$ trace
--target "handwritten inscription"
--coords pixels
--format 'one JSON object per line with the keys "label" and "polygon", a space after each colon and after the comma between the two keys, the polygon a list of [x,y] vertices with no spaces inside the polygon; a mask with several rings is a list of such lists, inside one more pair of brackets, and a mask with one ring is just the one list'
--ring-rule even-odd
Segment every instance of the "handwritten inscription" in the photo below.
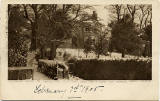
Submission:
{"label": "handwritten inscription", "polygon": [[67,89],[52,89],[47,87],[47,86],[40,84],[36,86],[34,90],[34,93],[40,94],[45,93],[52,93],[59,94],[63,94],[68,93],[66,94],[71,93],[69,94],[74,93],[89,93],[96,92],[102,90],[101,88],[105,87],[103,86],[94,86],[94,87],[83,85],[78,85],[80,84],[76,85],[73,85]]}
{"label": "handwritten inscription", "polygon": [[60,90],[56,89],[58,90],[53,90],[49,88],[44,85],[38,84],[40,85],[36,86],[35,90],[34,88],[34,93],[40,94],[41,93],[66,93],[66,90]]}
{"label": "handwritten inscription", "polygon": [[81,85],[76,85],[78,86],[71,86],[70,93],[76,92],[85,93],[91,92],[95,92],[101,88],[105,86],[97,86],[93,87]]}

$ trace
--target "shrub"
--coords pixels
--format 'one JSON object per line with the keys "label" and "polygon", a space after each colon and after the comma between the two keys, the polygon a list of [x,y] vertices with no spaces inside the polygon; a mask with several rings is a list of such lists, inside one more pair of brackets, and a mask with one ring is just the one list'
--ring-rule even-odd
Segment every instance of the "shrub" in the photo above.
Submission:
{"label": "shrub", "polygon": [[71,71],[73,75],[77,76],[86,80],[151,80],[151,68],[152,62],[151,64],[151,59],[141,60],[143,59],[118,59],[106,60],[88,59],[81,59],[83,60],[78,60],[74,62],[74,65],[70,65],[70,73]]}
{"label": "shrub", "polygon": [[9,67],[20,66],[26,66],[27,64],[27,59],[28,45],[27,45],[28,43],[25,37],[26,36],[21,35],[21,33],[14,32],[10,32],[8,36],[8,65]]}
{"label": "shrub", "polygon": [[77,59],[76,57],[75,57],[73,57],[69,59],[68,62],[69,63],[73,63],[78,60]]}
{"label": "shrub", "polygon": [[27,64],[27,55],[28,49],[26,45],[24,45],[18,49],[10,48],[8,50],[8,65],[9,67],[18,66],[26,66]]}
{"label": "shrub", "polygon": [[67,77],[68,77],[68,70],[67,66],[62,63],[58,63],[57,61],[51,60],[39,60],[38,65],[38,71],[39,71],[44,74],[50,78],[55,79],[57,79],[58,76],[61,75],[64,77],[62,78]]}

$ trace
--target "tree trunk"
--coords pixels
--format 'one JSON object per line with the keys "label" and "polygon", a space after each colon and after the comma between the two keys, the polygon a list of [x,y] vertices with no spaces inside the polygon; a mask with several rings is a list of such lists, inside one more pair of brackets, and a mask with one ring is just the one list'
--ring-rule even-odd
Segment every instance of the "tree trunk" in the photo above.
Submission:
{"label": "tree trunk", "polygon": [[51,48],[49,60],[54,60],[54,59],[56,56],[56,48],[57,50],[55,43],[52,43]]}
{"label": "tree trunk", "polygon": [[126,57],[125,56],[125,50],[123,48],[122,53],[122,58]]}
{"label": "tree trunk", "polygon": [[37,37],[36,39],[37,35],[37,30],[36,32],[37,28],[37,22],[33,22],[35,23],[32,23],[32,28],[31,41],[31,48],[30,46],[31,51],[33,51],[37,49]]}
{"label": "tree trunk", "polygon": [[34,5],[30,5],[30,6],[33,10],[35,18],[34,19],[36,20],[32,21],[28,16],[28,14],[25,6],[26,16],[28,18],[31,23],[32,32],[31,41],[31,45],[30,50],[35,51],[37,48],[37,37],[38,23],[38,19],[39,17],[37,9],[38,6],[33,4]]}
{"label": "tree trunk", "polygon": [[97,58],[99,59],[100,54],[98,52]]}
{"label": "tree trunk", "polygon": [[86,57],[87,59],[88,55],[86,52]]}
{"label": "tree trunk", "polygon": [[45,50],[44,46],[41,46],[40,51],[42,60],[45,56]]}
{"label": "tree trunk", "polygon": [[31,44],[31,49],[30,47],[31,51],[37,50],[36,49],[36,38],[35,34],[32,33]]}
{"label": "tree trunk", "polygon": [[126,57],[125,56],[125,55],[122,51],[122,58]]}
{"label": "tree trunk", "polygon": [[150,40],[150,57],[152,57],[152,42]]}

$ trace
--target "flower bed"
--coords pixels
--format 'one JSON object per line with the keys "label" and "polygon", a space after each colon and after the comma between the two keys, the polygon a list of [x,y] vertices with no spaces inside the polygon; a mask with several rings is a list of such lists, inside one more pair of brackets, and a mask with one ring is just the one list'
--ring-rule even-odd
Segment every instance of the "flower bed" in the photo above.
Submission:
{"label": "flower bed", "polygon": [[125,59],[111,59],[105,60],[107,59],[101,60],[103,59],[79,59],[75,61],[72,60],[68,62],[72,63],[71,62],[75,64],[70,65],[70,72],[74,73],[72,74],[86,80],[151,80],[152,78],[152,72],[151,74],[152,68],[152,60],[148,58],[149,59],[143,59],[145,58],[139,59],[141,58],[133,59],[129,59],[123,58]]}

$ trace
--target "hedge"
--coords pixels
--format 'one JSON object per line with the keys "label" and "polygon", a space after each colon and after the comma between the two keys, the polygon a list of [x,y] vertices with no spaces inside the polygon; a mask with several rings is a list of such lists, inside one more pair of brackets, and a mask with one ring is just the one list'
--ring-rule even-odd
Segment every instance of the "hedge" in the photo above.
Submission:
{"label": "hedge", "polygon": [[106,60],[94,59],[80,59],[73,61],[74,60],[69,61],[69,63],[74,63],[70,65],[70,72],[75,76],[77,76],[83,79],[88,80],[151,80],[152,78],[152,60],[150,59],[140,59],[136,58],[138,59],[110,59]]}
{"label": "hedge", "polygon": [[62,63],[58,62],[54,60],[41,60],[43,59],[39,60],[38,65],[38,71],[44,74],[50,78],[53,79],[64,78],[68,78],[68,69],[66,65]]}
{"label": "hedge", "polygon": [[17,48],[13,48],[13,47],[8,49],[8,66],[10,67],[14,67],[27,66],[27,57],[28,49],[27,44],[24,43],[22,44],[16,47],[19,47]]}

